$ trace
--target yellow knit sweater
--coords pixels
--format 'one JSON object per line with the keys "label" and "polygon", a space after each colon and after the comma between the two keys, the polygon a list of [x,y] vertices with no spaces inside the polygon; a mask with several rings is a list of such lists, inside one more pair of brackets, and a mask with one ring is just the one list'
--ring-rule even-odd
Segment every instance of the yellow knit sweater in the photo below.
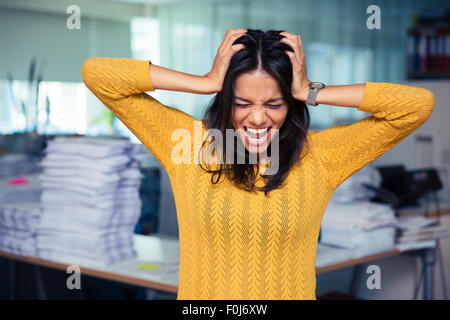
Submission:
{"label": "yellow knit sweater", "polygon": [[182,128],[194,136],[194,118],[184,112],[162,104],[145,92],[154,91],[149,72],[149,61],[123,58],[109,58],[93,57],[83,63],[82,74],[84,83],[136,136],[160,162],[168,173],[174,193],[179,226],[180,248],[180,261],[178,299],[316,299],[315,261],[320,225],[325,208],[334,191],[343,181],[397,144],[426,121],[432,112],[435,102],[433,93],[426,89],[396,84],[367,82],[362,102],[358,109],[370,113],[368,117],[351,124],[337,125],[322,131],[310,131],[311,147],[306,157],[294,167],[289,174],[284,188],[274,190],[266,197],[263,192],[251,193],[239,188],[226,179],[218,184],[211,184],[210,174],[202,170],[198,164],[176,164],[171,159],[172,148],[180,142],[171,140],[174,130]]}

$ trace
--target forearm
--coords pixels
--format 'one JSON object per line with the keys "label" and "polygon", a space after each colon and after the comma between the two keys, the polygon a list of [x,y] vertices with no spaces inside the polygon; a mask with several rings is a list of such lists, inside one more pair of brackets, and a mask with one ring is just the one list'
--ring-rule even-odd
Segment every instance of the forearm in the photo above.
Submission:
{"label": "forearm", "polygon": [[[359,107],[361,103],[365,89],[366,85],[364,84],[354,84],[352,85],[343,85],[327,86],[319,92],[316,98],[316,103],[330,105],[348,107]],[[297,97],[298,101],[299,100],[306,102],[308,92],[306,91]]]}
{"label": "forearm", "polygon": [[211,82],[206,77],[202,76],[193,75],[173,70],[160,66],[153,64],[149,64],[151,79],[154,88],[157,89],[186,92],[201,94],[212,94],[218,91],[211,87]]}

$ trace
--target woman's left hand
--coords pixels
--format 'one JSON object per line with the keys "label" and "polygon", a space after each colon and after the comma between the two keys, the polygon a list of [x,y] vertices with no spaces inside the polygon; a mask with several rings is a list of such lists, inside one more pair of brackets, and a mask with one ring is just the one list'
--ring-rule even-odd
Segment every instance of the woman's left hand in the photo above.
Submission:
{"label": "woman's left hand", "polygon": [[284,43],[289,45],[295,51],[293,52],[288,50],[284,51],[289,55],[290,59],[292,65],[293,71],[292,94],[295,99],[300,100],[306,102],[309,89],[309,82],[307,75],[307,70],[301,37],[287,32],[280,32],[280,35],[286,36],[279,40]]}

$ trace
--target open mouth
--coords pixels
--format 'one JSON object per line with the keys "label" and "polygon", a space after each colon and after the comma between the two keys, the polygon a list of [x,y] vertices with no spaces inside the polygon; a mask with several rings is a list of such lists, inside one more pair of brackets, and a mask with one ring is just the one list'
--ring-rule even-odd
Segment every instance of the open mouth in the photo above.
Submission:
{"label": "open mouth", "polygon": [[267,141],[271,128],[271,126],[262,128],[251,128],[244,126],[245,131],[246,135],[246,139],[250,145],[258,146],[262,144]]}

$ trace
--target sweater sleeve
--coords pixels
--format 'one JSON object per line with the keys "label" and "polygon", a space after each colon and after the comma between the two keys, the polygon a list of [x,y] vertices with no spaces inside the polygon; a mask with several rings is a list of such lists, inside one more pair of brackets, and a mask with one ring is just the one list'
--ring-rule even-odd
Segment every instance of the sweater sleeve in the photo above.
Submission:
{"label": "sweater sleeve", "polygon": [[357,110],[368,112],[370,116],[351,124],[337,125],[319,132],[315,131],[312,138],[317,148],[317,156],[335,187],[339,185],[353,174],[392,148],[424,123],[430,116],[433,110],[435,102],[434,94],[429,90],[422,88],[397,84],[366,82],[366,86],[361,103]]}
{"label": "sweater sleeve", "polygon": [[195,118],[177,109],[165,105],[144,92],[155,90],[152,84],[149,66],[152,61],[123,58],[114,58],[94,57],[88,59],[83,63],[82,72],[83,81],[93,94],[124,123],[147,148],[168,172],[175,166],[171,159],[171,152],[177,141],[172,141],[171,136],[175,129],[183,129],[192,132]]}

